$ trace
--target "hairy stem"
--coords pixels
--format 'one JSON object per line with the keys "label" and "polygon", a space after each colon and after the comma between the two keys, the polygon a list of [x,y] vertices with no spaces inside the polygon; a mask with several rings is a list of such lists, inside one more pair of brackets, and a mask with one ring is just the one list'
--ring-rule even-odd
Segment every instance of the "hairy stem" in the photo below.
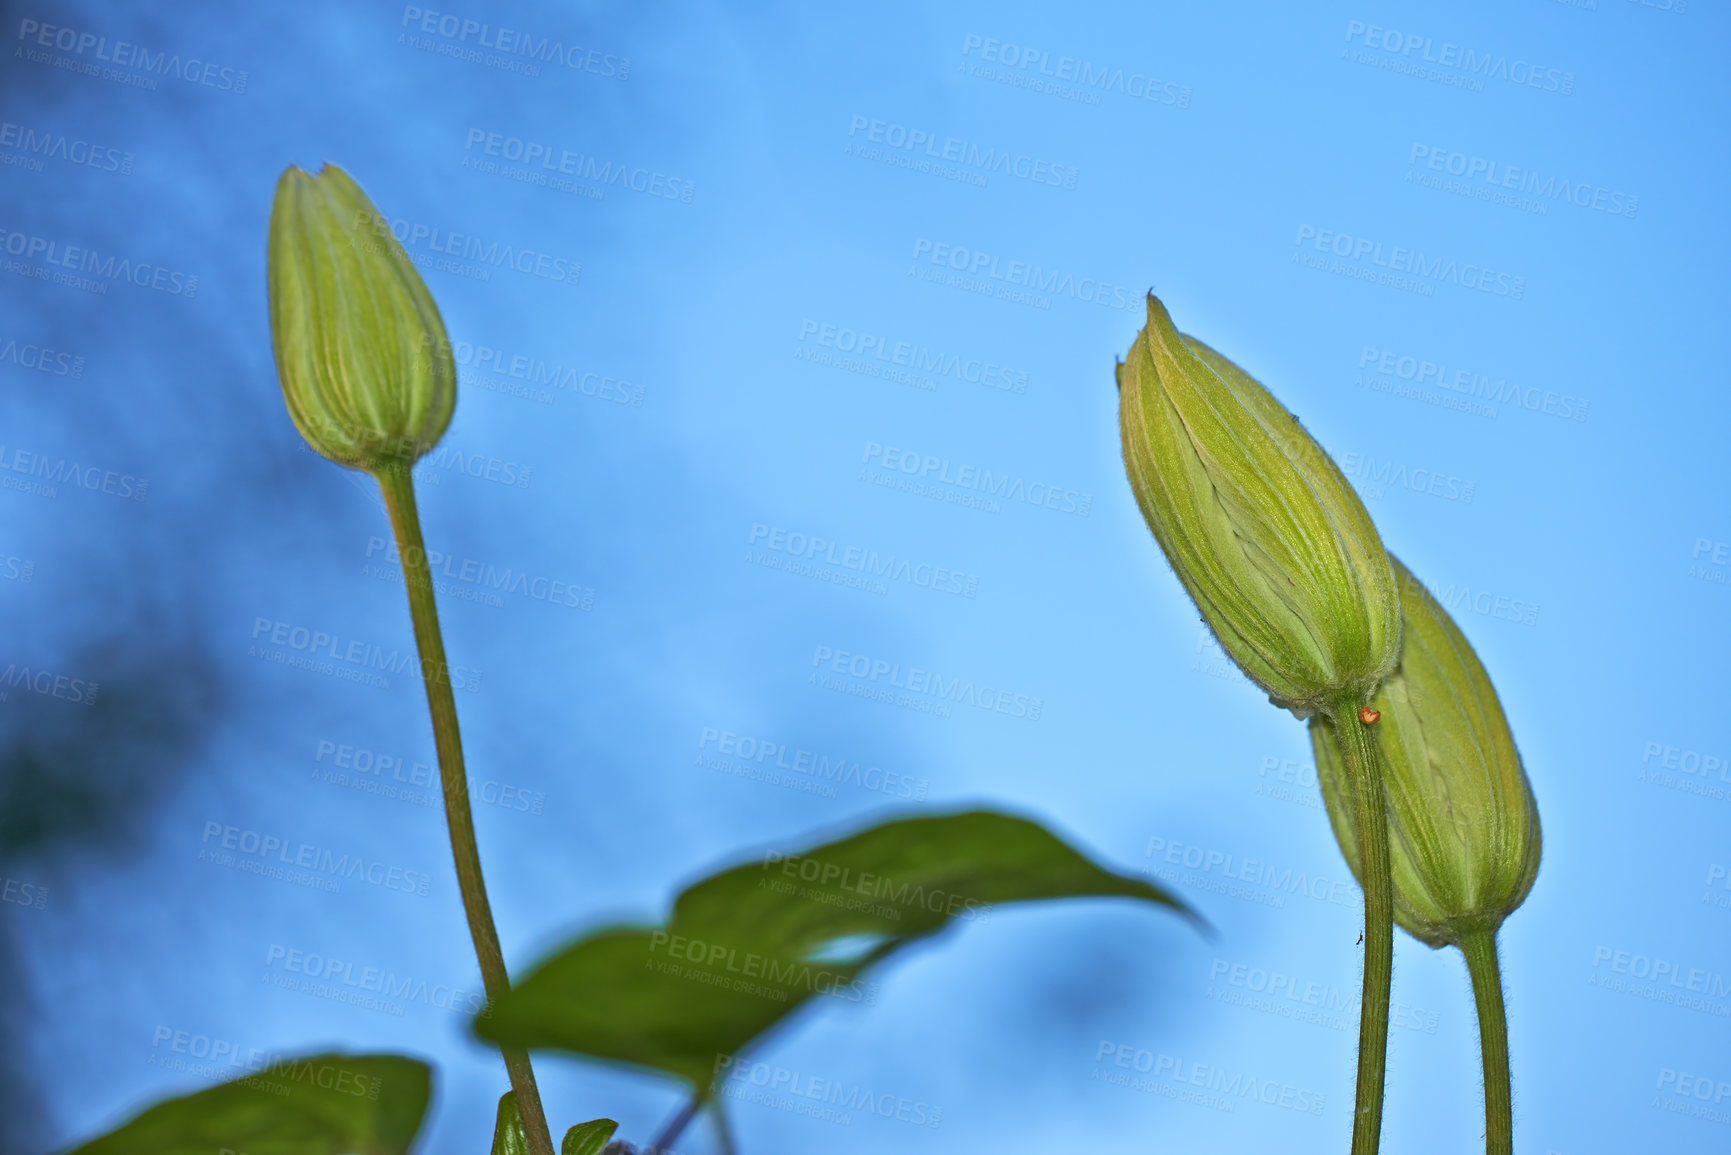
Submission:
{"label": "hairy stem", "polygon": [[1393,891],[1382,760],[1372,725],[1361,722],[1356,702],[1343,702],[1332,717],[1352,784],[1365,911],[1364,933],[1364,968],[1351,1155],[1376,1155],[1379,1147],[1386,1065],[1393,954]]}
{"label": "hairy stem", "polygon": [[[464,908],[488,999],[495,1002],[510,991],[510,983],[486,891],[475,833],[456,710],[410,469],[406,465],[383,468],[376,475],[386,502],[400,554],[434,732],[449,834]],[[502,1053],[532,1155],[554,1155],[554,1148],[528,1054],[521,1048],[501,1047]]]}
{"label": "hairy stem", "polygon": [[1505,1008],[1495,931],[1479,930],[1463,935],[1459,944],[1465,958],[1472,984],[1478,1017],[1482,1061],[1486,1127],[1485,1138],[1487,1155],[1512,1155],[1512,1101]]}

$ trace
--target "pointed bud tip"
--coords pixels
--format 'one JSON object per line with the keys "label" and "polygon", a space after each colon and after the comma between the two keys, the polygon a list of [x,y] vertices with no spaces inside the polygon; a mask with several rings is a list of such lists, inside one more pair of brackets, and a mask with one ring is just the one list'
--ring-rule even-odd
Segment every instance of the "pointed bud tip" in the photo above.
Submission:
{"label": "pointed bud tip", "polygon": [[1299,715],[1332,710],[1346,697],[1361,704],[1395,665],[1399,641],[1399,600],[1393,572],[1374,524],[1345,475],[1288,409],[1263,385],[1207,343],[1183,333],[1152,290],[1147,296],[1148,318],[1119,370],[1120,424],[1127,474],[1140,508],[1162,550],[1229,655],[1277,704]]}

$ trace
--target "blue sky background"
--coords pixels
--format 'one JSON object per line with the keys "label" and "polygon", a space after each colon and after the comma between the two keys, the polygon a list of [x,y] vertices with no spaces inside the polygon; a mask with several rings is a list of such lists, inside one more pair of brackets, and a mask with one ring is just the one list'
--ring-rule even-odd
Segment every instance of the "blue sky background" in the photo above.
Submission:
{"label": "blue sky background", "polygon": [[[1122,473],[1112,375],[1152,286],[1179,322],[1264,380],[1351,472],[1390,547],[1446,598],[1497,683],[1541,806],[1546,846],[1537,886],[1503,933],[1520,1150],[1537,1153],[1724,1150],[1731,1116],[1731,770],[1725,709],[1731,525],[1724,466],[1726,18],[1713,4],[1523,0],[1514,4],[955,6],[400,6],[381,4],[6,5],[6,129],[65,140],[65,160],[3,140],[6,231],[197,276],[197,294],[47,283],[8,247],[0,357],[5,662],[103,685],[93,708],[13,685],[0,705],[6,795],[0,866],[20,900],[0,907],[11,1149],[53,1150],[203,1081],[172,1066],[164,1029],[280,1052],[334,1045],[415,1052],[440,1069],[424,1151],[478,1150],[504,1075],[458,1014],[413,1002],[398,1016],[278,987],[289,949],[478,990],[439,810],[318,780],[320,742],[432,763],[422,688],[401,675],[379,688],[261,658],[277,622],[394,649],[412,644],[404,598],[373,541],[389,530],[371,485],[306,452],[284,412],[270,354],[263,250],[272,189],[284,165],[343,164],[391,218],[582,265],[574,283],[477,263],[425,272],[456,342],[571,371],[571,386],[522,397],[485,365],[466,367],[455,421],[419,492],[431,549],[579,587],[575,608],[507,592],[495,604],[442,597],[448,648],[483,680],[459,701],[475,786],[512,787],[541,813],[476,802],[479,835],[506,955],[518,971],[591,925],[657,917],[684,882],[766,847],[795,848],[908,803],[850,784],[827,798],[706,766],[706,729],[827,753],[925,781],[930,807],[987,803],[1038,817],[1110,865],[1142,871],[1192,847],[1352,886],[1315,795],[1306,731],[1226,665],[1151,540]],[[937,1130],[862,1115],[842,1126],[752,1102],[732,1109],[742,1151],[1333,1151],[1349,1135],[1355,1029],[1240,1006],[1255,970],[1356,1005],[1358,910],[1294,893],[1219,894],[1220,866],[1177,881],[1220,932],[1210,943],[1165,914],[1110,902],[1002,912],[893,963],[873,1007],[816,1007],[761,1057],[790,1070],[942,1107]],[[1405,1152],[1472,1150],[1481,1135],[1475,1025],[1460,957],[1398,937],[1385,1148]],[[345,851],[430,876],[426,897],[350,883],[332,895],[199,861],[210,822]],[[939,670],[1042,700],[1037,722],[956,705],[948,718],[833,691],[810,679],[826,650]],[[548,1056],[538,1064],[555,1126],[606,1113],[641,1143],[679,1106],[676,1089],[653,1078]],[[875,593],[759,564],[777,529],[967,574],[972,597],[894,583]],[[1148,1093],[1097,1080],[1101,1048],[1125,1046],[1320,1096],[1321,1113],[1188,1101],[1168,1074]],[[1077,514],[1007,500],[991,511],[874,484],[886,447],[1073,492]],[[584,180],[568,191],[479,168],[487,132],[665,176],[689,201]],[[997,170],[962,181],[863,154],[875,121],[1045,162],[1057,187]],[[830,327],[1000,367],[1021,392],[930,372],[916,385],[869,373],[823,340]],[[463,59],[426,10],[594,50],[530,74]],[[131,66],[92,77],[32,40],[48,25],[178,56],[201,84]],[[971,291],[937,255],[971,266],[1025,262],[1070,279],[1031,303]],[[1029,87],[1028,49],[1124,78],[1081,94]],[[1495,204],[1472,157],[1588,191]],[[1423,361],[1505,398],[1450,409]],[[1367,282],[1397,248],[1421,251],[1438,276]],[[108,479],[112,494],[30,477],[37,457]],[[1422,63],[1470,50],[1494,75]],[[679,1149],[714,1150],[700,1125]]]}

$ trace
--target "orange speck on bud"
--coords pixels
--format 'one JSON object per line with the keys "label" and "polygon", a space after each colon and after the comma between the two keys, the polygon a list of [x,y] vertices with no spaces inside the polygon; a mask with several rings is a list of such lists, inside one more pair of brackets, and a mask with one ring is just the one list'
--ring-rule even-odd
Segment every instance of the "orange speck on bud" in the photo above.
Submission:
{"label": "orange speck on bud", "polygon": [[1361,723],[1368,726],[1374,724],[1381,718],[1381,712],[1367,706],[1361,708],[1358,712],[1358,717]]}

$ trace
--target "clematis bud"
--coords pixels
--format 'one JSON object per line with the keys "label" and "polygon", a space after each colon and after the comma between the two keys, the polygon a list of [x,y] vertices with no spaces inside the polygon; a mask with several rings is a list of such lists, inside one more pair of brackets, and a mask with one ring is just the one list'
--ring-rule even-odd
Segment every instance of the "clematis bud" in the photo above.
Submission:
{"label": "clematis bud", "polygon": [[407,255],[364,192],[342,169],[326,164],[316,176],[290,165],[278,183],[270,223],[268,259],[269,293],[275,360],[288,409],[300,433],[317,452],[345,466],[377,472],[388,465],[410,465],[437,443],[450,423],[456,401],[456,371],[449,342],[436,304]]}
{"label": "clematis bud", "polygon": [[[1460,943],[1464,934],[1495,930],[1529,893],[1540,863],[1541,833],[1536,803],[1493,684],[1459,628],[1432,595],[1395,559],[1402,594],[1404,638],[1399,666],[1375,694],[1372,704],[1383,715],[1376,727],[1383,751],[1396,921],[1413,936],[1434,947]],[[1346,772],[1338,738],[1328,720],[1316,718],[1310,724],[1319,782],[1336,837],[1355,876],[1359,872],[1352,776]]]}
{"label": "clematis bud", "polygon": [[1117,369],[1124,459],[1138,504],[1173,569],[1226,652],[1274,701],[1300,717],[1359,707],[1395,664],[1400,634],[1399,599],[1392,570],[1370,515],[1333,461],[1271,394],[1235,364],[1199,340],[1179,334],[1164,306],[1150,293],[1147,324]]}

